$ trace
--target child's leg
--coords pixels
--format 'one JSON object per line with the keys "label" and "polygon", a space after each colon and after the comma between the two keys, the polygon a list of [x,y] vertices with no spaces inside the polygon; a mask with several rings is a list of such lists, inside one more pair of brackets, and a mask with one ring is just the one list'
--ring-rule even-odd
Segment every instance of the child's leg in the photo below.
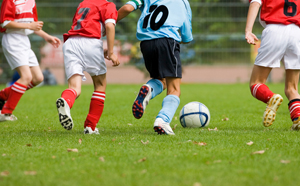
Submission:
{"label": "child's leg", "polygon": [[74,103],[76,98],[80,95],[81,91],[81,82],[82,76],[77,74],[76,74],[69,78],[68,81],[68,88],[63,91],[61,97],[57,99],[56,104],[59,116],[59,120],[62,126],[67,130],[71,130],[73,127],[73,121],[70,113],[70,109],[71,109]]}
{"label": "child's leg", "polygon": [[[32,81],[30,81],[26,89],[27,90],[28,90],[35,87],[36,85],[40,84],[43,80],[43,75],[41,71],[39,66],[33,66],[35,67],[30,67],[30,69],[32,76]],[[1,111],[5,103],[8,99],[9,93],[10,95],[11,88],[12,86],[4,88],[0,92],[0,109]]]}
{"label": "child's leg", "polygon": [[158,79],[150,79],[146,84],[150,86],[151,88],[151,99],[152,99],[161,93],[165,88],[165,79],[160,80]]}
{"label": "child's leg", "polygon": [[27,89],[28,90],[35,87],[35,86],[40,84],[44,79],[43,73],[42,72],[39,66],[32,66],[34,67],[30,67],[31,72],[32,76],[32,81],[28,84]]}
{"label": "child's leg", "polygon": [[98,133],[98,129],[97,131],[96,128],[98,121],[99,121],[103,111],[104,107],[104,103],[106,95],[105,96],[106,84],[106,74],[102,74],[104,75],[92,76],[92,77],[94,85],[94,91],[91,100],[90,105],[89,112],[85,121],[84,125],[85,131],[83,131],[87,134],[88,132],[89,134],[96,133],[94,134]]}
{"label": "child's leg", "polygon": [[168,94],[164,99],[162,104],[162,108],[156,118],[156,120],[154,124],[154,130],[159,134],[165,134],[174,135],[174,133],[171,128],[169,124],[170,124],[175,113],[178,107],[180,102],[180,97],[179,99],[180,93],[180,85],[181,79],[179,78],[166,78],[167,80],[167,94]]}
{"label": "child's leg", "polygon": [[265,103],[267,103],[273,95],[274,94],[265,84],[266,81],[272,69],[271,68],[254,65],[251,76],[250,80],[250,84],[251,94],[257,99]]}
{"label": "child's leg", "polygon": [[11,115],[18,103],[22,96],[25,92],[29,83],[32,79],[31,70],[30,72],[29,66],[19,66],[21,67],[17,67],[16,69],[20,75],[20,79],[11,86],[10,91],[9,88],[5,89],[4,92],[6,91],[9,92],[8,95],[7,100],[2,109],[1,112],[3,114]]}
{"label": "child's leg", "polygon": [[253,96],[254,97],[259,100],[265,103],[267,103],[271,98],[271,97],[275,94],[264,84],[257,83],[259,84],[255,84],[251,86],[251,93]]}
{"label": "child's leg", "polygon": [[152,99],[162,92],[165,88],[165,79],[160,79],[162,80],[156,79],[152,79],[150,80],[140,88],[139,92],[133,104],[132,109],[133,116],[137,119],[140,119],[143,115],[145,111],[146,107],[151,99]]}
{"label": "child's leg", "polygon": [[263,125],[266,127],[271,126],[276,117],[276,113],[283,100],[283,99],[280,94],[275,94],[264,84],[266,81],[272,69],[271,68],[254,65],[250,81],[250,87],[252,95],[257,99],[267,104],[263,117]]}
{"label": "child's leg", "polygon": [[289,101],[289,105],[288,103],[290,114],[291,119],[293,122],[292,130],[300,130],[300,96],[298,92],[298,86],[300,70],[286,70],[285,90],[285,93]]}

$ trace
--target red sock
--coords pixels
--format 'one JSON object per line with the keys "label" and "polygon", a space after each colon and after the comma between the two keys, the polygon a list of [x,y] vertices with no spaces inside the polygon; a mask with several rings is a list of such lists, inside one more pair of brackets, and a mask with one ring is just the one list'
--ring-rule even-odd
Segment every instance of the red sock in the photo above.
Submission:
{"label": "red sock", "polygon": [[288,105],[289,107],[290,114],[291,118],[292,121],[296,119],[300,116],[300,99],[293,99],[295,100],[291,100]]}
{"label": "red sock", "polygon": [[[12,86],[5,88],[4,89],[0,91],[0,99],[1,99],[5,101],[8,99],[9,94],[11,90],[11,88]],[[35,86],[32,81],[31,81],[27,87],[26,91],[27,90],[28,90],[34,87],[35,87]]]}
{"label": "red sock", "polygon": [[11,86],[9,87],[7,87],[1,90],[0,93],[0,99],[4,100],[5,102],[8,98],[11,90]]}
{"label": "red sock", "polygon": [[74,103],[77,96],[77,92],[73,89],[69,88],[65,90],[62,92],[62,93],[61,97],[65,99],[68,104],[70,108],[71,109]]}
{"label": "red sock", "polygon": [[37,85],[34,85],[32,81],[31,81],[27,87],[27,91],[28,90],[35,87]]}
{"label": "red sock", "polygon": [[265,84],[256,84],[252,86],[251,87],[251,92],[254,97],[259,100],[265,102],[263,103],[267,103],[274,94]]}
{"label": "red sock", "polygon": [[0,112],[3,114],[12,114],[13,111],[17,105],[20,99],[25,92],[27,88],[27,86],[16,82],[11,86],[11,90],[7,100],[3,107],[2,111]]}
{"label": "red sock", "polygon": [[84,128],[87,127],[91,127],[93,131],[94,130],[95,130],[97,124],[102,114],[104,106],[105,96],[105,92],[96,91],[95,90],[91,99],[90,105],[89,114],[88,114],[84,124]]}

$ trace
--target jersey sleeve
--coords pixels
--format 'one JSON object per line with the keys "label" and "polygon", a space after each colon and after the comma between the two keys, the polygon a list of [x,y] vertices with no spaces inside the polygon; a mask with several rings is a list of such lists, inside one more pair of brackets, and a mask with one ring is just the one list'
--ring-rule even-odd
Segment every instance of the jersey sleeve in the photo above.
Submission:
{"label": "jersey sleeve", "polygon": [[15,5],[12,0],[3,0],[1,7],[0,21],[1,27],[5,20],[6,21],[13,21],[15,18]]}
{"label": "jersey sleeve", "polygon": [[186,13],[186,18],[183,24],[180,28],[181,35],[182,41],[182,42],[187,43],[192,41],[193,40],[192,31],[192,26],[191,22],[192,18],[192,14],[191,9],[188,2],[184,1],[185,5]]}
{"label": "jersey sleeve", "polygon": [[250,3],[257,2],[260,4],[262,4],[262,0],[249,0]]}
{"label": "jersey sleeve", "polygon": [[33,9],[33,17],[35,22],[38,21],[38,16],[37,12],[36,3]]}
{"label": "jersey sleeve", "polygon": [[118,13],[116,7],[114,3],[111,3],[107,4],[107,5],[103,11],[101,11],[101,22],[105,24],[105,23],[110,22],[111,22],[115,24],[116,24],[117,16],[118,18]]}
{"label": "jersey sleeve", "polygon": [[2,27],[6,26],[11,20],[12,22],[15,18],[15,6],[12,0],[3,0],[2,4],[1,4],[0,21],[0,32],[5,32],[6,30],[6,29]]}
{"label": "jersey sleeve", "polygon": [[132,6],[136,9],[134,10],[141,8],[143,6],[144,2],[144,0],[132,0],[126,3],[127,4],[133,5]]}

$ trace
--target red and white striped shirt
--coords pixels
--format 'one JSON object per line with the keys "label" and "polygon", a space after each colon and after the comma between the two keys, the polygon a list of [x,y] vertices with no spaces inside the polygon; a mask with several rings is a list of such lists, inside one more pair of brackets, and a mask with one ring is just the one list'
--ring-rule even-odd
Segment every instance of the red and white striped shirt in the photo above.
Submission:
{"label": "red and white striped shirt", "polygon": [[1,32],[14,33],[19,33],[25,35],[27,35],[33,33],[33,31],[28,29],[6,29],[2,27],[5,27],[9,22],[13,21],[23,23],[29,23],[34,21],[38,21],[37,11],[36,6],[35,0],[3,0],[1,5],[0,22],[1,25],[0,30]]}

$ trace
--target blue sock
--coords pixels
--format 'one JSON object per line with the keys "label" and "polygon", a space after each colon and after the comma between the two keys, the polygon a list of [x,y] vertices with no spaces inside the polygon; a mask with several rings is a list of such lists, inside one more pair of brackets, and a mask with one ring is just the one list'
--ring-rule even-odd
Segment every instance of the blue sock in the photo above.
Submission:
{"label": "blue sock", "polygon": [[170,123],[171,123],[173,117],[178,107],[180,102],[180,98],[178,96],[172,95],[167,95],[163,100],[162,104],[162,108],[156,118],[162,118],[165,122]]}
{"label": "blue sock", "polygon": [[161,81],[157,79],[152,79],[148,81],[147,84],[148,85],[152,88],[152,95],[151,99],[152,99],[156,96],[160,94],[163,90],[163,85]]}

